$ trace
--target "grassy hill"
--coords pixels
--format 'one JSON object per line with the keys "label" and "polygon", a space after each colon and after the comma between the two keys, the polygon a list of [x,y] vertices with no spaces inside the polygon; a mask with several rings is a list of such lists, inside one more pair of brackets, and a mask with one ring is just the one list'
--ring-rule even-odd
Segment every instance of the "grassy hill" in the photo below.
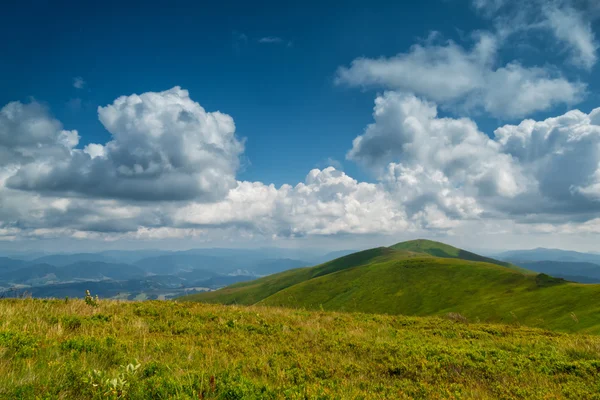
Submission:
{"label": "grassy hill", "polygon": [[197,294],[181,298],[185,301],[198,301],[211,303],[280,306],[317,310],[348,311],[389,314],[416,315],[441,315],[451,312],[459,313],[471,320],[508,323],[514,321],[530,326],[572,332],[600,333],[600,285],[588,285],[571,283],[542,274],[537,274],[439,243],[428,241],[410,241],[387,248],[377,248],[357,253],[311,268],[302,268],[231,286],[217,291]]}
{"label": "grassy hill", "polygon": [[597,399],[600,392],[598,373],[600,369],[600,337],[552,332],[519,326],[467,323],[459,316],[433,317],[413,317],[310,311],[255,306],[245,307],[173,302],[125,302],[102,300],[94,307],[81,300],[6,300],[0,300],[0,399],[287,399],[514,399]]}
{"label": "grassy hill", "polygon": [[520,269],[520,268],[510,263],[489,258],[448,245],[444,243],[422,239],[416,239],[418,240],[405,241],[392,246],[389,248],[396,250],[405,250],[414,252],[423,253],[442,258],[453,258],[472,261],[484,262],[503,266],[515,269]]}

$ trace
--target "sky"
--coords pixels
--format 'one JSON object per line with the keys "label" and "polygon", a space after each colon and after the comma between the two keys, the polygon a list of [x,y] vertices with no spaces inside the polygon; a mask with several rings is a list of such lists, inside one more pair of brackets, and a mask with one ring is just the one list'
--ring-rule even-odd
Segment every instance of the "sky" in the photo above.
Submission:
{"label": "sky", "polygon": [[594,0],[535,0],[525,3],[509,0],[431,0],[419,2],[360,1],[252,2],[100,2],[21,1],[3,7],[0,22],[0,142],[0,250],[101,250],[111,248],[163,248],[279,246],[283,247],[366,248],[424,236],[473,249],[504,249],[546,247],[600,251],[600,71],[598,64],[600,5]]}

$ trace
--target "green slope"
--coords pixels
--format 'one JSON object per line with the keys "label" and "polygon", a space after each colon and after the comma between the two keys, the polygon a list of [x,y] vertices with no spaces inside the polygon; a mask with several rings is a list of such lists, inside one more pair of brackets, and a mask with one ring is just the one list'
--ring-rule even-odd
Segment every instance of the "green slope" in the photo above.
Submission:
{"label": "green slope", "polygon": [[351,254],[311,268],[299,268],[268,276],[255,280],[232,285],[220,290],[196,294],[180,298],[182,300],[197,301],[226,304],[253,304],[283,289],[310,279],[332,273],[347,268],[363,265],[374,260],[382,260],[391,257],[411,257],[413,252],[399,252],[384,247],[380,247]]}
{"label": "green slope", "polygon": [[451,246],[444,243],[423,239],[419,239],[398,243],[390,247],[391,249],[417,252],[429,254],[436,257],[447,258],[456,258],[465,260],[485,262],[499,265],[515,269],[525,270],[510,263],[501,261],[486,257]]}
{"label": "green slope", "polygon": [[502,263],[440,243],[422,240],[401,243],[389,248],[377,248],[357,253],[314,267],[293,270],[211,292],[188,296],[184,300],[229,304],[258,304],[262,305],[389,314],[420,315],[441,315],[451,312],[459,313],[470,319],[491,322],[517,322],[532,326],[568,331],[580,331],[600,333],[600,285],[575,284],[541,274],[536,275]]}
{"label": "green slope", "polygon": [[526,325],[566,331],[582,331],[600,333],[600,285],[575,284],[543,275],[530,275],[492,264],[451,259],[429,258],[414,258],[409,260],[377,262],[312,279],[289,287],[261,300],[257,304],[262,305],[391,314],[416,315],[442,315],[453,312],[462,314],[470,320],[509,323],[518,322]]}

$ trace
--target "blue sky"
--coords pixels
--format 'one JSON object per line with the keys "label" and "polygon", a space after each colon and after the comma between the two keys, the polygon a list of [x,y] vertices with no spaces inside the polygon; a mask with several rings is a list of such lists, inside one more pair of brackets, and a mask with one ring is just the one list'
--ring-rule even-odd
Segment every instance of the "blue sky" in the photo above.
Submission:
{"label": "blue sky", "polygon": [[[67,128],[82,131],[82,143],[107,141],[111,137],[97,119],[97,107],[108,104],[121,95],[165,90],[177,85],[189,90],[193,98],[209,110],[221,110],[235,118],[238,135],[247,138],[246,156],[250,164],[240,173],[240,178],[281,184],[303,180],[308,168],[326,166],[328,158],[336,159],[354,176],[371,179],[367,174],[344,159],[352,141],[370,121],[376,89],[360,90],[334,85],[336,69],[360,56],[370,57],[391,56],[406,50],[433,31],[439,31],[445,38],[459,41],[467,32],[490,28],[492,23],[481,18],[467,2],[430,0],[422,2],[370,2],[356,1],[289,3],[276,1],[254,3],[225,1],[208,5],[202,2],[175,2],[172,7],[163,2],[63,2],[33,1],[29,7],[21,3],[1,17],[2,35],[14,39],[7,42],[0,74],[12,77],[1,82],[0,103],[33,98],[48,104],[52,112]],[[489,131],[497,126],[496,119],[488,120],[484,115],[480,122]],[[74,77],[82,77],[86,85],[81,90],[73,87]],[[260,38],[280,37],[283,43],[259,43]],[[528,56],[514,49],[509,49],[509,58]],[[533,62],[544,64],[547,59],[538,53]]]}
{"label": "blue sky", "polygon": [[[279,2],[171,2],[65,2],[31,1],[5,6],[0,19],[1,48],[0,73],[0,107],[14,101],[22,105],[41,104],[41,118],[59,122],[65,131],[76,130],[79,138],[71,153],[93,143],[105,145],[113,139],[97,108],[109,106],[121,96],[161,93],[177,86],[189,92],[189,98],[209,112],[219,111],[234,119],[236,139],[243,144],[243,151],[232,149],[223,173],[227,188],[206,188],[179,198],[157,198],[153,208],[137,195],[81,189],[101,184],[69,175],[65,181],[82,181],[80,187],[30,180],[33,163],[10,164],[6,177],[21,169],[4,189],[5,204],[16,204],[19,196],[45,204],[64,200],[70,216],[60,223],[39,207],[15,209],[2,220],[11,244],[36,238],[35,229],[60,230],[43,238],[106,240],[108,235],[146,229],[198,229],[216,232],[214,236],[265,238],[280,237],[327,238],[344,244],[368,234],[376,241],[410,230],[406,235],[441,236],[455,241],[461,227],[489,222],[517,243],[520,234],[542,235],[531,244],[548,243],[547,229],[558,229],[574,243],[581,240],[582,231],[570,226],[596,220],[594,164],[596,155],[586,155],[586,165],[569,172],[560,188],[549,188],[539,170],[566,169],[548,158],[532,161],[505,146],[487,157],[500,163],[502,168],[475,161],[476,156],[442,166],[436,158],[444,149],[432,150],[431,156],[408,152],[399,141],[403,133],[372,116],[376,98],[399,109],[410,103],[408,95],[437,108],[437,117],[473,121],[484,135],[492,137],[495,128],[529,119],[542,121],[576,109],[587,115],[599,104],[600,75],[596,61],[599,8],[591,1],[533,1],[527,8],[509,0],[433,0],[421,2],[353,1],[285,3]],[[307,228],[273,216],[279,206],[264,212],[272,221],[264,227],[261,216],[217,221],[213,218],[182,222],[173,215],[186,207],[200,207],[203,214],[228,196],[236,196],[235,181],[297,186],[314,167],[322,171],[331,164],[337,170],[326,179],[351,179],[375,186],[374,198],[384,192],[386,204],[363,198],[356,204],[377,209],[395,208],[386,218],[402,222],[382,230],[356,228],[367,224],[349,210],[356,198],[344,202],[343,210]],[[73,216],[84,213],[76,203],[84,198],[115,202],[115,207],[143,207],[128,227],[95,229]],[[21,132],[19,126],[13,121],[5,124],[6,138]],[[412,145],[427,148],[426,143],[446,137],[433,132],[427,141],[415,140]],[[435,184],[406,188],[411,176],[421,183],[431,178]],[[390,189],[389,171],[400,164],[405,168],[394,174],[394,189]],[[480,170],[475,178],[455,171],[458,162],[465,171]],[[432,176],[438,171],[448,181],[439,187]],[[326,204],[324,198],[302,199],[303,204]],[[71,168],[82,170],[92,166],[70,160]],[[542,211],[528,210],[532,198],[539,203]],[[447,145],[462,150],[471,139]],[[119,154],[137,154],[134,147],[122,147]],[[528,185],[541,188],[534,194],[523,188]],[[492,180],[487,169],[503,172]],[[112,127],[124,133],[128,122]],[[439,200],[443,190],[456,194]],[[363,134],[363,147],[352,141]],[[384,97],[387,90],[404,97]],[[374,134],[364,132],[375,121]],[[116,169],[116,156],[107,155]],[[489,246],[501,240],[490,236]],[[585,173],[585,179],[570,179]]]}

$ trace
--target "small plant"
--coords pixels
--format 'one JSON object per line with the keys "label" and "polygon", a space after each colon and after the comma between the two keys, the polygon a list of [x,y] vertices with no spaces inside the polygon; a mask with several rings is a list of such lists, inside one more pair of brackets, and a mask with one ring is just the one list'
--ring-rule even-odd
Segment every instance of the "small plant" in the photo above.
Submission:
{"label": "small plant", "polygon": [[570,316],[573,320],[574,322],[579,323],[579,319],[578,318],[574,312],[572,312],[571,311]]}
{"label": "small plant", "polygon": [[88,374],[84,379],[84,383],[91,385],[93,390],[100,393],[104,397],[112,399],[120,399],[127,398],[127,394],[130,387],[130,379],[136,375],[141,365],[135,359],[134,363],[131,363],[125,366],[121,365],[120,367],[120,371],[116,377],[110,377],[105,371],[92,369]]}
{"label": "small plant", "polygon": [[93,298],[89,290],[86,290],[85,303],[90,306],[94,307],[98,307],[99,305],[99,298],[97,294],[95,297],[94,296]]}
{"label": "small plant", "polygon": [[450,312],[446,314],[446,318],[453,321],[463,323],[467,323],[468,321],[468,319],[466,317],[459,313],[454,312]]}

